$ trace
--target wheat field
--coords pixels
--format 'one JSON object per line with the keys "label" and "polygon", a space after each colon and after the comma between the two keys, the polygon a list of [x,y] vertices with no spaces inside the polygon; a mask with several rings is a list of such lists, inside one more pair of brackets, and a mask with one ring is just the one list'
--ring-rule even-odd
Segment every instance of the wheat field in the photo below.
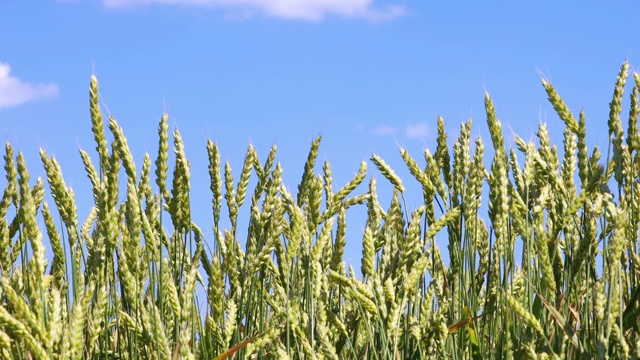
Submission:
{"label": "wheat field", "polygon": [[[551,143],[546,124],[540,124],[534,142],[515,136],[515,148],[508,148],[491,98],[485,93],[485,106],[493,156],[486,159],[483,139],[471,139],[472,121],[461,124],[459,137],[450,144],[442,118],[437,118],[437,148],[425,150],[419,161],[404,149],[398,151],[413,179],[401,179],[385,160],[373,153],[369,162],[362,162],[354,178],[338,189],[329,162],[316,166],[321,137],[313,140],[297,190],[285,188],[275,145],[263,159],[249,146],[238,178],[234,180],[230,163],[222,164],[217,143],[207,141],[211,196],[211,224],[195,224],[191,217],[190,166],[179,131],[169,131],[168,114],[162,114],[158,127],[158,152],[135,163],[122,128],[113,117],[105,118],[100,108],[97,78],[90,78],[90,116],[96,151],[79,150],[92,190],[93,206],[88,214],[78,214],[75,192],[67,185],[58,161],[43,150],[39,151],[47,179],[31,179],[23,156],[6,143],[4,159],[5,182],[0,207],[0,356],[4,359],[555,359],[640,359],[640,189],[640,132],[638,127],[640,78],[625,62],[618,72],[610,105],[608,149],[601,150],[586,143],[586,114],[574,115],[548,80],[541,83],[565,128],[561,151]],[[360,234],[362,255],[359,272],[344,261],[350,207],[366,207],[366,225]],[[417,182],[422,190],[423,205],[411,210],[405,206],[405,182]],[[629,76],[633,81],[626,124],[622,124],[624,91]],[[389,182],[392,195],[388,205],[378,201],[378,182]],[[205,238],[201,226],[211,227],[214,238]],[[238,228],[238,218],[248,218],[248,229]],[[446,240],[446,252],[437,246],[435,237]],[[168,164],[171,150],[176,162]],[[107,142],[107,127],[114,141]],[[53,203],[46,202],[47,190]]]}

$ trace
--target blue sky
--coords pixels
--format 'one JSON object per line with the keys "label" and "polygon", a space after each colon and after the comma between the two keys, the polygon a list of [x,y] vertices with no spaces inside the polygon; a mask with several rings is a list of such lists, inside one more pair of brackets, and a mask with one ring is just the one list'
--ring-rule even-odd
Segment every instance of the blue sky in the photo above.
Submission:
{"label": "blue sky", "polygon": [[[624,59],[639,67],[640,28],[637,22],[639,2],[510,2],[506,1],[460,2],[389,0],[44,0],[39,1],[0,1],[0,135],[25,154],[33,177],[44,175],[37,152],[41,146],[59,159],[67,181],[78,195],[80,220],[86,216],[91,205],[90,188],[77,149],[94,150],[88,108],[88,77],[95,72],[100,82],[104,110],[112,113],[124,129],[139,167],[145,150],[156,156],[158,121],[163,110],[169,113],[172,126],[180,129],[192,167],[195,219],[204,230],[211,228],[206,151],[206,138],[219,142],[223,161],[229,160],[237,177],[247,145],[252,142],[263,160],[273,142],[277,144],[287,187],[296,189],[311,139],[323,133],[320,161],[327,159],[332,163],[336,188],[347,182],[361,163],[375,151],[394,167],[408,186],[407,203],[412,210],[422,198],[399,157],[398,146],[406,147],[419,160],[425,147],[434,150],[436,116],[444,116],[451,145],[463,120],[474,119],[473,137],[481,135],[487,148],[491,148],[484,117],[483,97],[485,89],[491,94],[509,143],[512,131],[527,139],[535,133],[539,121],[547,122],[555,142],[560,145],[563,126],[548,103],[540,81],[542,74],[551,81],[575,113],[585,108],[590,144],[606,145],[608,106],[617,72]],[[359,257],[359,237],[365,221],[356,215],[350,223],[352,258]],[[381,177],[370,162],[369,174]]]}

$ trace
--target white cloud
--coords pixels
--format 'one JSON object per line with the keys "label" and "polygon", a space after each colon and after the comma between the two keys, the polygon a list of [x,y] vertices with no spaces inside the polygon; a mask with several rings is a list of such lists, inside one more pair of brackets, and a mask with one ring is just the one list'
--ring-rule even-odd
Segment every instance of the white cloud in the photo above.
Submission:
{"label": "white cloud", "polygon": [[56,84],[50,84],[38,83],[38,84],[26,82],[16,77],[10,75],[11,67],[7,64],[0,62],[0,108],[6,108],[20,105],[27,102],[42,98],[50,98],[56,96],[59,90]]}
{"label": "white cloud", "polygon": [[381,124],[383,125],[378,125],[373,128],[373,133],[376,135],[386,136],[387,135],[392,135],[394,134],[398,131],[395,127],[387,125]]}
{"label": "white cloud", "polygon": [[[401,131],[402,135],[406,138],[412,139],[417,138],[424,138],[429,136],[431,132],[429,124],[425,122],[421,122],[417,123],[409,123],[404,126],[400,128],[386,124],[381,124],[377,125],[371,129],[372,133],[379,136],[386,136],[395,135]],[[357,126],[354,128],[356,131],[360,131],[364,129],[362,126]]]}
{"label": "white cloud", "polygon": [[404,132],[406,137],[409,138],[423,138],[429,135],[429,128],[428,124],[423,122],[424,123],[409,124],[405,127]]}
{"label": "white cloud", "polygon": [[298,19],[312,21],[322,20],[326,16],[336,16],[348,18],[362,18],[373,21],[386,21],[402,16],[405,12],[405,7],[393,4],[374,6],[374,0],[102,0],[105,7],[112,8],[139,7],[147,6],[152,4],[206,6],[224,8],[228,10],[244,9],[250,13],[250,10],[256,10],[270,16],[291,19]]}

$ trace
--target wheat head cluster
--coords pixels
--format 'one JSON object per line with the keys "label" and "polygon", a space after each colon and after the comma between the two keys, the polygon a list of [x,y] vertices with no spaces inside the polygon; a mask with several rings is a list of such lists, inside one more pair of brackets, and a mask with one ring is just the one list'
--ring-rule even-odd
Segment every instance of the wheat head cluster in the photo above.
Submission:
{"label": "wheat head cluster", "polygon": [[[97,78],[90,78],[90,114],[96,152],[79,151],[92,191],[93,205],[88,214],[78,214],[75,192],[67,185],[58,161],[41,149],[40,155],[47,179],[31,179],[23,156],[6,143],[4,159],[5,182],[0,204],[0,358],[5,359],[552,359],[640,359],[640,188],[639,76],[624,63],[617,74],[608,119],[609,141],[606,152],[586,144],[587,116],[581,111],[576,118],[548,80],[541,83],[565,128],[561,152],[551,142],[546,124],[540,124],[534,142],[515,136],[515,147],[508,148],[490,96],[485,94],[486,118],[493,150],[487,159],[482,138],[471,139],[472,121],[461,124],[459,137],[449,144],[442,117],[437,119],[437,143],[417,160],[403,148],[399,154],[413,178],[402,180],[385,160],[376,154],[361,164],[353,179],[337,188],[329,161],[316,165],[321,138],[313,139],[297,190],[284,187],[282,167],[276,160],[275,144],[263,159],[250,144],[238,178],[234,179],[230,163],[221,164],[218,144],[207,141],[211,196],[210,237],[191,219],[190,166],[179,131],[169,131],[168,115],[162,115],[158,126],[158,154],[145,156],[138,168],[121,127],[111,115],[107,120],[100,109]],[[344,261],[348,233],[362,239],[360,272]],[[417,182],[425,203],[414,209],[407,209],[405,181]],[[367,218],[363,230],[348,226],[350,209],[362,206]],[[390,204],[380,203],[377,182],[389,182]],[[627,125],[622,122],[623,102],[629,106]],[[624,96],[626,82],[631,78],[630,98]],[[248,219],[247,229],[238,227],[238,219]]]}

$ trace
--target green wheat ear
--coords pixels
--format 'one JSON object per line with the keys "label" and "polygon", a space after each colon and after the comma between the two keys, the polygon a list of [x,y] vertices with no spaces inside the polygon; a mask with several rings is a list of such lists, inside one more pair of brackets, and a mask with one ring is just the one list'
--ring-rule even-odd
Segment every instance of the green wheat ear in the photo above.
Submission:
{"label": "green wheat ear", "polygon": [[579,126],[572,113],[567,106],[564,101],[559,95],[555,89],[549,81],[542,79],[542,84],[547,94],[549,102],[551,103],[554,109],[557,113],[559,117],[565,124],[568,129],[575,134],[578,134],[579,130]]}
{"label": "green wheat ear", "polygon": [[404,193],[405,189],[400,178],[398,176],[393,170],[381,157],[376,154],[372,154],[371,160],[376,166],[381,173],[396,189],[399,193]]}
{"label": "green wheat ear", "polygon": [[90,112],[92,124],[92,130],[96,144],[96,149],[99,155],[100,163],[100,169],[104,172],[108,172],[109,158],[108,144],[105,137],[103,117],[99,102],[99,89],[97,77],[92,74],[90,81],[90,89],[89,93],[90,97]]}
{"label": "green wheat ear", "polygon": [[302,179],[298,187],[298,193],[297,202],[298,206],[302,206],[307,200],[306,198],[308,193],[309,186],[313,178],[315,177],[313,173],[316,159],[317,159],[319,147],[321,142],[322,137],[318,136],[315,140],[312,141],[311,146],[307,159],[305,163]]}

